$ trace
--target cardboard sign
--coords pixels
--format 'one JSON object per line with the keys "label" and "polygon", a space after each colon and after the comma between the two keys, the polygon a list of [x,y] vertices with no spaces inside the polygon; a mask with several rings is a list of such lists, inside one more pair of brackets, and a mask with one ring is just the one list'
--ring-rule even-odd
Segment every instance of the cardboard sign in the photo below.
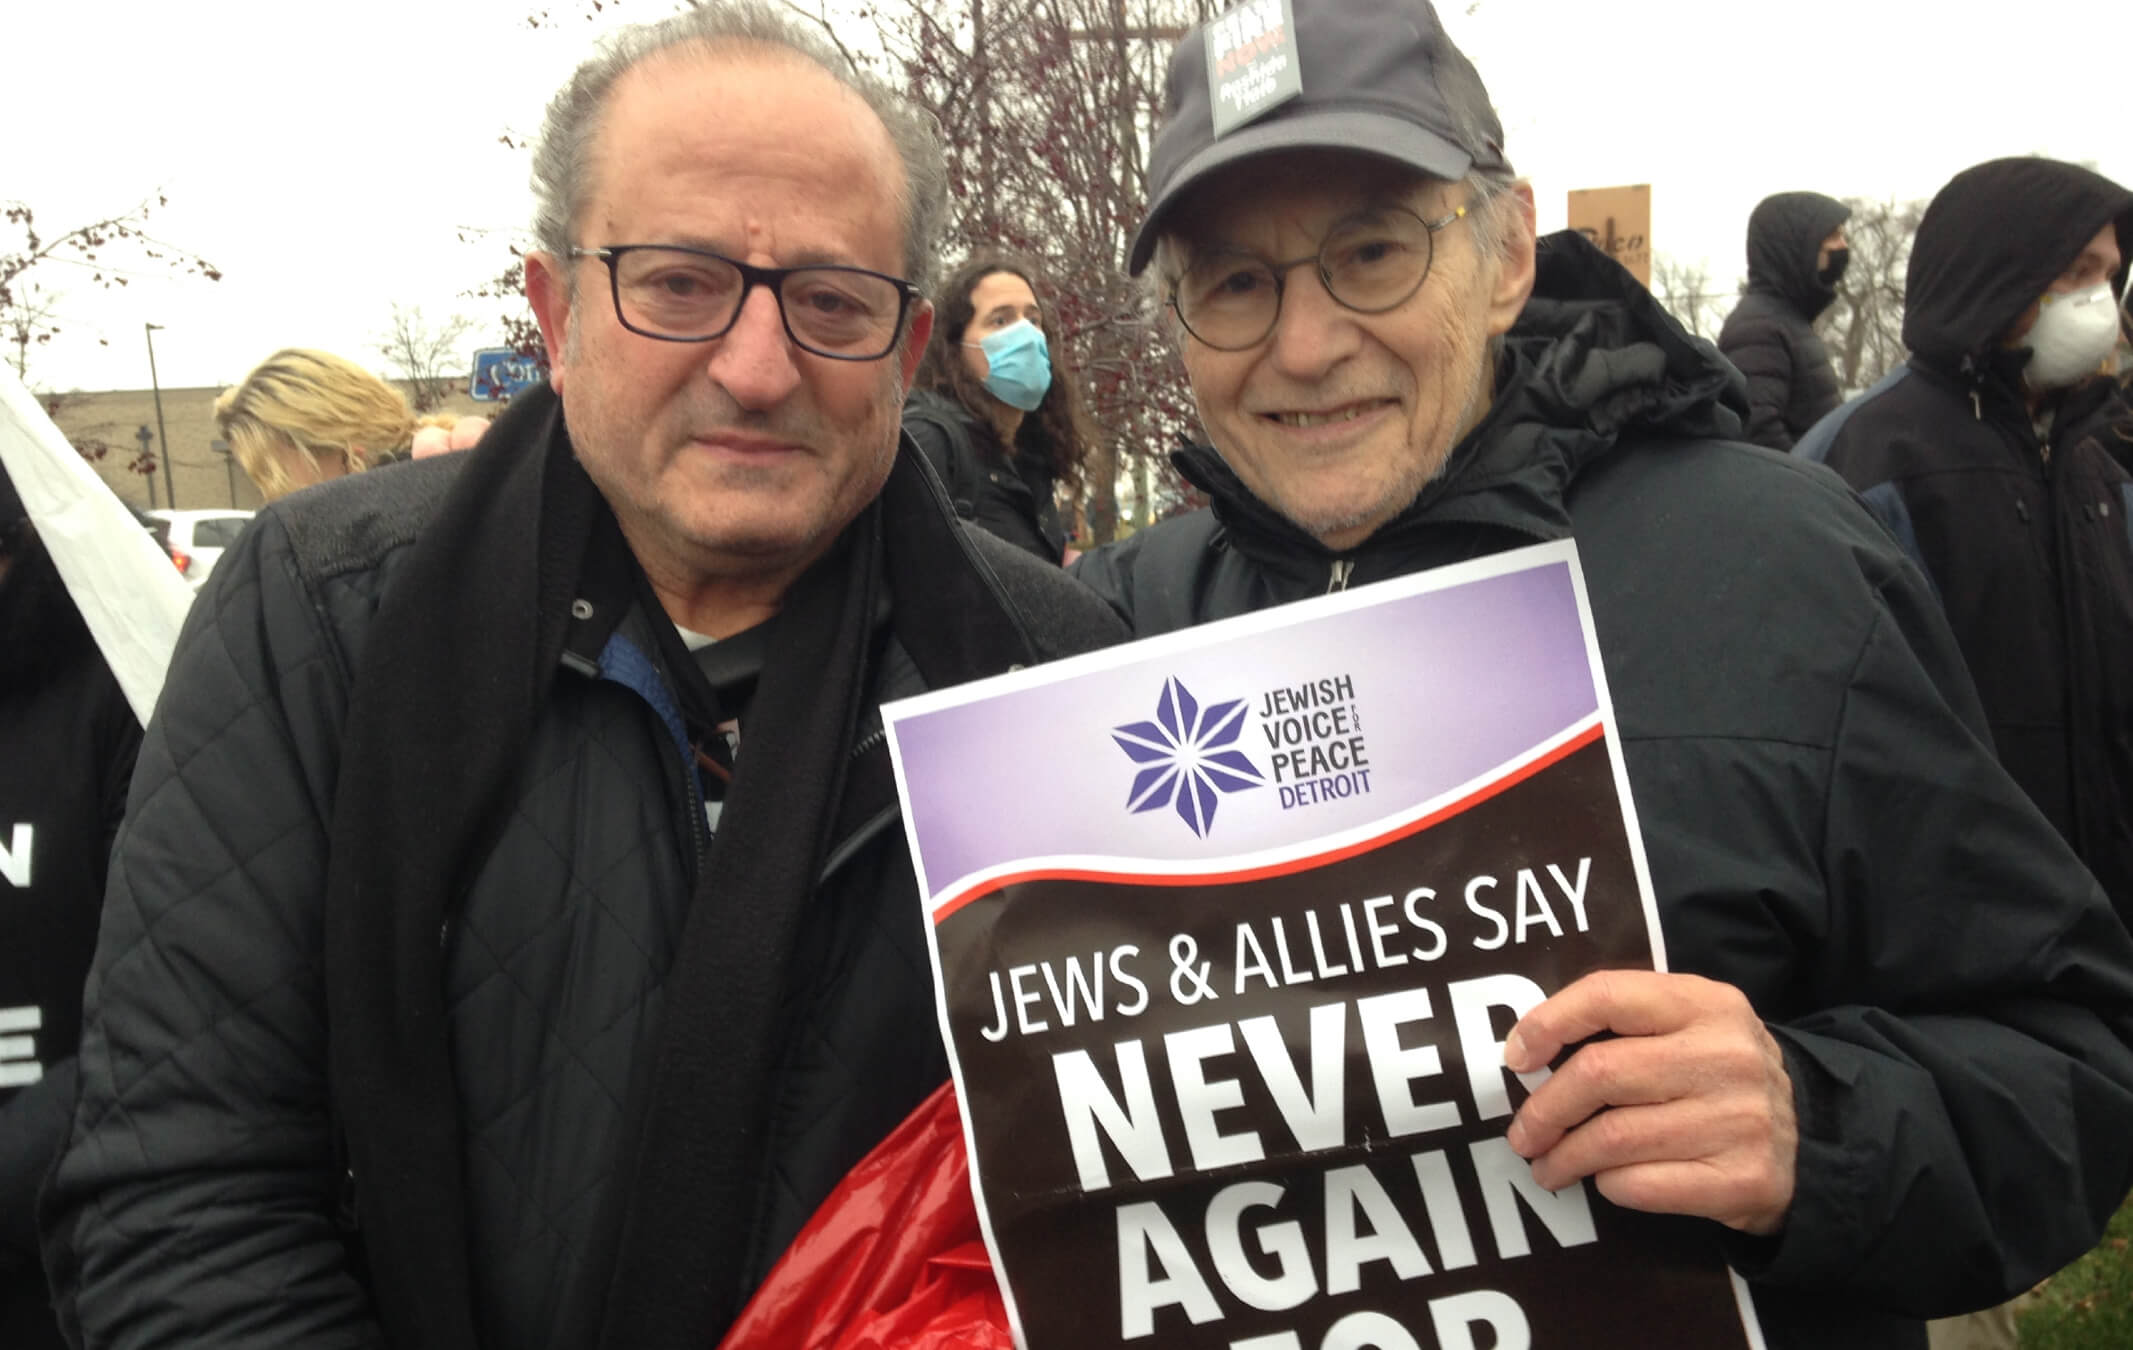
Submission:
{"label": "cardboard sign", "polygon": [[1290,0],[1246,0],[1207,23],[1204,32],[1213,134],[1218,137],[1262,115],[1301,93],[1300,65]]}
{"label": "cardboard sign", "polygon": [[1631,272],[1643,286],[1651,285],[1651,189],[1648,184],[1624,187],[1570,191],[1568,195],[1568,227],[1580,231]]}
{"label": "cardboard sign", "polygon": [[1664,968],[1664,952],[1573,544],[1530,548],[896,704],[885,709],[914,859],[929,909],[941,1016],[962,1105],[980,1215],[1020,1345],[1030,1350],[1141,1346],[1275,1350],[1644,1346],[1662,1321],[1673,1344],[1760,1347],[1745,1288],[1725,1270],[1705,1224],[1618,1210],[1585,1181],[1551,1195],[1503,1139],[1512,1112],[1547,1071],[1521,1079],[1503,1068],[1502,1041],[1518,1015],[1599,967]]}

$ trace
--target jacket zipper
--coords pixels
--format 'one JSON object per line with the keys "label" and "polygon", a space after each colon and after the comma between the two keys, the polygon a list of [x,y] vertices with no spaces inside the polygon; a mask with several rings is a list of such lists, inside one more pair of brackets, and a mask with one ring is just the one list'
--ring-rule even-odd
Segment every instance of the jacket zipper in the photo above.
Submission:
{"label": "jacket zipper", "polygon": [[[842,840],[835,841],[826,856],[817,876],[817,886],[826,884],[833,874],[860,852],[884,826],[900,818],[900,803],[892,803],[870,819],[863,822]],[[876,746],[886,741],[887,733],[884,724],[859,739],[848,754],[847,763],[856,763]]]}
{"label": "jacket zipper", "polygon": [[1331,565],[1329,583],[1325,593],[1332,594],[1347,590],[1355,565],[1353,559],[1335,559]]}
{"label": "jacket zipper", "polygon": [[885,741],[887,733],[885,725],[876,728],[856,742],[848,755],[848,762],[855,762],[873,749],[874,746]]}
{"label": "jacket zipper", "polygon": [[[706,818],[708,806],[699,771],[692,761],[678,764],[684,813],[689,823],[688,837],[691,845],[688,871],[693,892],[708,853],[710,828]],[[691,756],[697,753],[693,740],[690,745]]]}

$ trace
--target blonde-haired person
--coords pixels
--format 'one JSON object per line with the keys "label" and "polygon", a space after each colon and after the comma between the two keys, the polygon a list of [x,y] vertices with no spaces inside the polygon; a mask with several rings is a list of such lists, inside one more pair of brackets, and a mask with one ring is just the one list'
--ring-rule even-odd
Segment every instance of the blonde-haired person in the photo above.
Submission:
{"label": "blonde-haired person", "polygon": [[290,348],[276,352],[216,400],[215,415],[223,437],[266,501],[273,501],[303,487],[365,469],[371,461],[408,447],[415,433],[415,415],[402,394],[377,376],[340,357],[318,350]]}

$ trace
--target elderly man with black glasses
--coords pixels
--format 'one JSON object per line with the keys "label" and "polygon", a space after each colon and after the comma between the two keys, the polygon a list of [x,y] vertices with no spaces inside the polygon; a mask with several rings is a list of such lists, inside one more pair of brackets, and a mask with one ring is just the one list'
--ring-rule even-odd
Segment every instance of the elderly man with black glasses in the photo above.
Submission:
{"label": "elderly man with black glasses", "polygon": [[1164,522],[1080,561],[1076,572],[1146,635],[1546,540],[1578,543],[1672,973],[1609,972],[1576,982],[1524,1015],[1506,1045],[1511,1070],[1555,1069],[1514,1114],[1507,1140],[1551,1190],[1588,1177],[1609,1200],[1698,1224],[1747,1280],[1772,1350],[1924,1346],[1920,1319],[1982,1306],[2023,1290],[2086,1248],[2133,1182],[2133,942],[2095,883],[1993,758],[1977,696],[1928,583],[1833,474],[1738,442],[1746,405],[1741,377],[1578,234],[1535,239],[1531,191],[1514,176],[1482,81],[1422,0],[1325,0],[1309,5],[1246,4],[1178,45],[1150,161],[1150,205],[1129,255],[1170,317],[1210,445],[1175,459],[1213,509]]}
{"label": "elderly man with black glasses", "polygon": [[1124,631],[1100,601],[1013,547],[961,530],[914,448],[899,449],[900,406],[932,324],[923,288],[942,211],[944,171],[929,125],[767,6],[711,3],[611,39],[553,102],[536,155],[537,218],[526,283],[551,356],[550,381],[513,404],[476,450],[298,493],[262,514],[201,596],[146,742],[87,993],[79,1112],[46,1206],[46,1254],[67,1324],[92,1346],[702,1347],[712,1344],[821,1198],[945,1076],[918,902],[878,716],[880,701],[1113,640]]}

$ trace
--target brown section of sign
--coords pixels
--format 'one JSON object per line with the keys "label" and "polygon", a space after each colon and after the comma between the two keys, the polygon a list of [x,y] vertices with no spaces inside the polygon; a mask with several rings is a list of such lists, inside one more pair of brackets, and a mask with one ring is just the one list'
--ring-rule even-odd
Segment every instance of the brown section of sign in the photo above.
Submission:
{"label": "brown section of sign", "polygon": [[1651,282],[1651,189],[1649,184],[1623,187],[1569,191],[1568,198],[1568,224],[1571,229],[1579,231],[1628,269],[1647,288]]}
{"label": "brown section of sign", "polygon": [[[1589,1188],[1556,1200],[1517,1187],[1528,1175],[1501,1139],[1522,1087],[1499,1067],[1470,1080],[1454,1012],[1461,1003],[1492,1049],[1516,1016],[1505,1006],[1475,1012],[1477,980],[1517,975],[1551,992],[1593,968],[1651,965],[1646,925],[1605,742],[1595,742],[1541,773],[1425,831],[1319,869],[1226,884],[1152,885],[1050,880],[1023,883],[975,901],[942,923],[937,937],[983,1196],[1030,1350],[1130,1345],[1222,1348],[1247,1337],[1297,1334],[1296,1350],[1315,1350],[1342,1318],[1386,1318],[1421,1348],[1463,1344],[1436,1331],[1492,1309],[1526,1319],[1532,1346],[1643,1346],[1662,1317],[1672,1345],[1745,1345],[1724,1272],[1705,1226],[1615,1210]],[[1092,1126],[1077,1160],[1059,1085],[1061,1057],[1102,1079],[1097,1091],[1133,1114],[1133,1159]],[[1407,995],[1394,1055],[1436,1048],[1437,1072],[1406,1063],[1388,1100],[1363,1044],[1370,1015],[1382,1039],[1387,995],[1426,990],[1428,1015]],[[1242,1100],[1211,1112],[1181,1109],[1177,1072],[1202,1076]],[[1228,1028],[1229,1053],[1177,1056],[1168,1036]],[[1178,1282],[1124,1303],[1121,1266]],[[1273,1019],[1286,1072],[1260,1048],[1248,1049],[1252,1019]],[[1339,1112],[1314,1086],[1313,1035],[1340,1085]],[[1377,1196],[1388,1198],[1401,1233],[1373,1232]],[[1272,980],[1238,976],[1263,952]],[[1204,1165],[1224,1148],[1264,1157]],[[1329,1251],[1328,1224],[1360,1234]],[[1475,1322],[1470,1344],[1492,1346],[1494,1332]],[[1309,1261],[1283,1259],[1293,1234]],[[1122,1309],[1135,1300],[1148,1311],[1139,1324]],[[1233,1246],[1226,1274],[1213,1244]]]}

